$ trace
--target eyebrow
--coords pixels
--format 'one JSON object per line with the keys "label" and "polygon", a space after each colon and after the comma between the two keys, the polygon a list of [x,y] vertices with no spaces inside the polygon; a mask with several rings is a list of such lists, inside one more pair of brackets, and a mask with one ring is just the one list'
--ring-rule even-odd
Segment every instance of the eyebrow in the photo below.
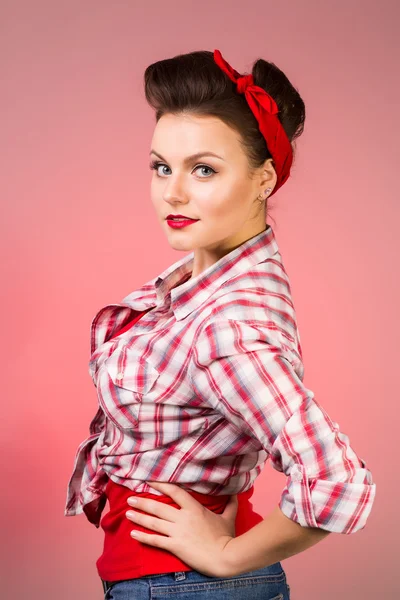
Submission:
{"label": "eyebrow", "polygon": [[[199,152],[195,154],[189,156],[184,159],[184,164],[188,164],[195,160],[196,160],[204,156],[211,156],[224,160],[222,157],[210,151],[206,151],[202,152]],[[149,154],[154,154],[166,162],[168,162],[161,155],[154,150],[152,149]]]}

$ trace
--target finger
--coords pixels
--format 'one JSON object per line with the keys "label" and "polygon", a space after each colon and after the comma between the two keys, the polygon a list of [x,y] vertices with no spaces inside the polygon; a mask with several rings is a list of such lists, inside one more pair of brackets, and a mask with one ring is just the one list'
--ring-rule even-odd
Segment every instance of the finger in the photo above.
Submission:
{"label": "finger", "polygon": [[149,486],[154,488],[171,497],[181,508],[185,508],[192,509],[196,507],[202,507],[204,506],[193,497],[184,489],[178,485],[166,482],[153,482],[145,481]]}
{"label": "finger", "polygon": [[137,502],[131,505],[130,498],[128,498],[128,505],[134,508],[154,515],[164,520],[172,522],[176,522],[178,514],[180,509],[166,504],[159,501],[154,500],[146,498],[138,498],[133,497]]}
{"label": "finger", "polygon": [[131,536],[141,542],[149,545],[167,550],[173,553],[173,546],[171,538],[146,533],[139,531],[131,532]]}
{"label": "finger", "polygon": [[232,495],[228,501],[222,514],[225,518],[230,519],[234,519],[236,516],[238,508],[238,500],[237,495]]}
{"label": "finger", "polygon": [[149,532],[151,533],[155,531],[163,534],[168,536],[172,534],[172,528],[170,523],[159,518],[144,514],[134,511],[126,511],[126,516],[129,520],[143,528],[150,530]]}

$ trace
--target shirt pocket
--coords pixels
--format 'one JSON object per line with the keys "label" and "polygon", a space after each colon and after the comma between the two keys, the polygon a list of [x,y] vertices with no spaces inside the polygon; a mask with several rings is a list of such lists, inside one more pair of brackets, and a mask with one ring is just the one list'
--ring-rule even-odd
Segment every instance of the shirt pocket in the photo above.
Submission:
{"label": "shirt pocket", "polygon": [[123,345],[104,361],[102,372],[99,398],[103,408],[110,420],[114,422],[120,429],[130,429],[138,426],[140,408],[143,396],[149,393],[153,387],[160,374],[150,361],[144,358],[139,350]]}

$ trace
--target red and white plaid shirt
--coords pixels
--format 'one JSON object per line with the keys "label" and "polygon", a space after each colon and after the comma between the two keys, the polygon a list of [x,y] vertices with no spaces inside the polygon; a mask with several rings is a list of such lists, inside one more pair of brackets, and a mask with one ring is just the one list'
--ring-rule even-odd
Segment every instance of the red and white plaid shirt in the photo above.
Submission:
{"label": "red and white plaid shirt", "polygon": [[[304,374],[299,332],[289,282],[272,228],[268,226],[266,230],[248,240],[191,280],[193,251],[116,304],[104,306],[92,320],[90,373],[97,388],[99,408],[90,425],[90,435],[78,448],[68,489],[65,515],[85,514],[97,527],[106,501],[104,492],[108,478],[136,492],[162,493],[147,486],[146,481],[172,482],[204,494],[234,494],[245,491],[253,484],[268,459],[276,470],[286,473],[286,482],[278,505],[287,517],[306,527],[317,527],[332,532],[349,534],[364,528],[374,501],[376,486],[364,460],[358,457],[344,434],[302,382]],[[139,313],[149,310],[132,328],[110,339]]]}

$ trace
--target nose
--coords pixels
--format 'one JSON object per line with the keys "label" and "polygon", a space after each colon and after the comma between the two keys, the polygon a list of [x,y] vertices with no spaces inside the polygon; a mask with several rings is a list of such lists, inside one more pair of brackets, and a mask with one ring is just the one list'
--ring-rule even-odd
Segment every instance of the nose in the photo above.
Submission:
{"label": "nose", "polygon": [[184,203],[187,201],[186,196],[184,188],[183,180],[183,176],[179,178],[179,175],[173,176],[171,174],[168,178],[163,191],[163,198],[166,202],[171,203],[177,202]]}

